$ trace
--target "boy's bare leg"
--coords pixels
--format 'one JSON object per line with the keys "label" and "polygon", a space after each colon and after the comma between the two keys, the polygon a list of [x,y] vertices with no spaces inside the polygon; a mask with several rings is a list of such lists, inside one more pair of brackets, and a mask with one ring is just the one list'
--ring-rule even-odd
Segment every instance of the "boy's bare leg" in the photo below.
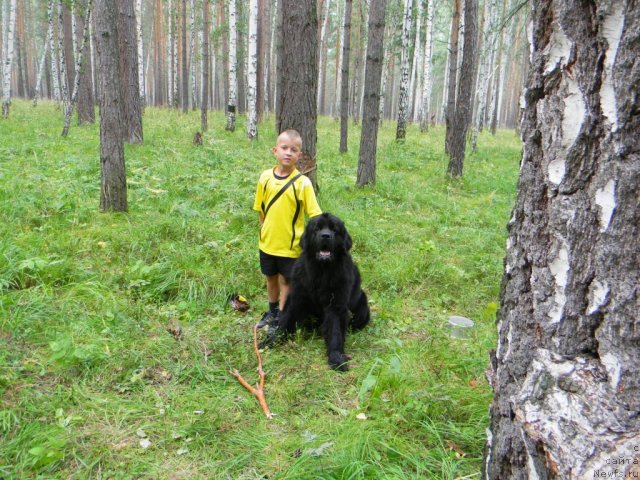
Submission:
{"label": "boy's bare leg", "polygon": [[283,275],[279,274],[278,276],[279,282],[279,294],[280,292],[279,301],[279,307],[280,311],[283,311],[286,300],[290,289],[289,282]]}
{"label": "boy's bare leg", "polygon": [[266,276],[266,282],[268,301],[270,303],[278,302],[280,297],[281,289],[279,280],[280,274],[270,276]]}

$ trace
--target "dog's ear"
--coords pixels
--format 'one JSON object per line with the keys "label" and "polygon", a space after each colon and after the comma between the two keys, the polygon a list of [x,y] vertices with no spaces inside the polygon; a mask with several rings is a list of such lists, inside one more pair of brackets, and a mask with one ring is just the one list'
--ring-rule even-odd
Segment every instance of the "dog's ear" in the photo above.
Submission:
{"label": "dog's ear", "polygon": [[345,223],[340,220],[338,220],[338,227],[340,236],[343,237],[343,244],[345,252],[349,252],[352,247],[352,239],[349,234],[344,224]]}

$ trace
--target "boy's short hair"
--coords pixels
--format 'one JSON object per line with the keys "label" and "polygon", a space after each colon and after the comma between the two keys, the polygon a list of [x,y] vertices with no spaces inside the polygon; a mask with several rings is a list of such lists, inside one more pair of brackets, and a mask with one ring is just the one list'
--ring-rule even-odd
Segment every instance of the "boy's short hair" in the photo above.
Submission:
{"label": "boy's short hair", "polygon": [[300,145],[302,145],[302,138],[300,134],[297,130],[293,129],[288,129],[283,131],[279,134],[277,138],[277,142],[279,142],[281,138],[281,137],[285,135],[289,137],[289,139],[300,142]]}

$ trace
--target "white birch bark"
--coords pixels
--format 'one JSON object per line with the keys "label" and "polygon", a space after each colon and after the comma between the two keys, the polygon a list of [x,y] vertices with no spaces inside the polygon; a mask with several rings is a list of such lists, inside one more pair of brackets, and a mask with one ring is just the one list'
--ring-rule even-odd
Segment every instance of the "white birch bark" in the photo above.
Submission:
{"label": "white birch bark", "polygon": [[406,134],[406,124],[408,119],[409,89],[409,79],[410,75],[409,68],[409,51],[410,35],[412,20],[412,0],[405,0],[404,5],[404,13],[402,39],[401,72],[398,115],[397,120],[396,140],[401,140],[405,138]]}
{"label": "white birch bark", "polygon": [[[39,99],[43,73],[45,68],[46,55],[49,49],[53,28],[52,22],[49,22],[42,55],[39,63],[38,70],[36,85],[34,94],[33,107],[37,106],[37,102]],[[47,9],[48,15],[48,19],[51,7],[52,9],[52,2],[49,2]]]}
{"label": "white birch bark", "polygon": [[72,26],[72,43],[73,57],[75,60],[78,56],[77,33],[77,28],[75,10],[75,1],[71,6],[70,11]]}
{"label": "white birch bark", "polygon": [[60,79],[60,87],[61,99],[63,103],[65,112],[68,107],[69,95],[67,81],[66,62],[64,44],[63,8],[63,3],[59,0],[58,7],[58,53],[60,61],[59,62],[60,67],[59,71]]}
{"label": "white birch bark", "polygon": [[191,80],[191,86],[192,108],[194,111],[197,107],[197,100],[198,102],[196,79],[196,63],[195,59],[196,49],[196,39],[195,16],[195,0],[191,0],[190,5],[191,9],[190,24],[191,30],[190,51],[189,56],[191,64],[190,72]]}
{"label": "white birch bark", "polygon": [[421,29],[423,21],[423,9],[422,0],[417,0],[416,35],[415,33],[414,49],[410,87],[412,120],[417,123],[420,109],[422,75],[422,69],[423,55],[422,51],[423,45],[421,41]]}
{"label": "white birch bark", "polygon": [[237,101],[237,45],[236,41],[237,37],[236,24],[236,9],[235,0],[229,0],[228,12],[229,26],[229,73],[229,95],[227,107],[227,121],[226,130],[231,131],[235,131],[235,120]]}
{"label": "white birch bark", "polygon": [[137,52],[139,69],[138,67],[138,76],[141,108],[144,107],[146,103],[146,93],[145,78],[144,59],[143,42],[142,19],[142,0],[136,0],[135,7],[135,11],[137,27]]}
{"label": "white birch bark", "polygon": [[257,33],[258,23],[258,0],[250,0],[249,5],[249,24],[248,49],[247,90],[248,115],[247,120],[247,135],[250,140],[256,139],[258,135],[257,126],[257,79],[258,47],[258,37]]}
{"label": "white birch bark", "polygon": [[423,77],[419,115],[419,119],[421,127],[421,131],[425,132],[428,128],[430,111],[429,105],[431,97],[433,83],[432,74],[433,37],[433,24],[435,8],[435,0],[429,0],[427,9],[426,30],[426,34],[423,65]]}
{"label": "white birch bark", "polygon": [[[169,83],[167,92],[169,107],[174,107],[174,100],[177,104],[177,96],[174,91],[175,77],[176,69],[174,63],[175,39],[174,35],[173,4],[172,0],[168,0],[168,10],[169,14],[168,19],[169,34],[166,39],[167,43],[167,53],[168,51],[167,59],[168,73],[167,78]],[[177,85],[175,85],[176,89]]]}
{"label": "white birch bark", "polygon": [[82,44],[76,56],[76,60],[74,72],[74,78],[72,95],[65,110],[65,121],[62,136],[66,136],[70,127],[70,124],[74,106],[76,102],[79,89],[81,68],[84,56],[85,46],[88,39],[92,0],[87,0],[82,40]]}
{"label": "white birch bark", "polygon": [[320,42],[318,50],[319,61],[318,76],[317,109],[319,113],[323,111],[323,106],[321,103],[325,87],[324,83],[325,77],[323,73],[326,68],[327,55],[326,48],[326,42],[327,30],[329,19],[329,11],[331,3],[331,0],[324,0],[323,11],[323,21],[320,36]]}
{"label": "white birch bark", "polygon": [[495,22],[496,0],[487,0],[484,6],[484,23],[482,35],[483,43],[480,55],[478,78],[477,84],[478,100],[478,104],[475,113],[472,130],[472,150],[476,151],[480,127],[485,114],[489,84],[489,72],[491,60],[491,53],[495,46]]}
{"label": "white birch bark", "polygon": [[3,76],[3,95],[2,112],[3,118],[8,118],[9,114],[11,98],[11,73],[13,60],[16,19],[16,0],[11,0],[9,7],[9,19],[7,27],[7,32],[6,53],[4,61]]}

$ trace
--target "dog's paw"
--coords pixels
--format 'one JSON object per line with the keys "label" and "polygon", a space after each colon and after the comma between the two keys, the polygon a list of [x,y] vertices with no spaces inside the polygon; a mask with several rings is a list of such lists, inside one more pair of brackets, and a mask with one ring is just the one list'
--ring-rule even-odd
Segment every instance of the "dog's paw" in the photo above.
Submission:
{"label": "dog's paw", "polygon": [[329,357],[329,363],[331,367],[336,370],[344,372],[349,370],[348,362],[351,357],[341,353],[337,352],[330,352]]}

